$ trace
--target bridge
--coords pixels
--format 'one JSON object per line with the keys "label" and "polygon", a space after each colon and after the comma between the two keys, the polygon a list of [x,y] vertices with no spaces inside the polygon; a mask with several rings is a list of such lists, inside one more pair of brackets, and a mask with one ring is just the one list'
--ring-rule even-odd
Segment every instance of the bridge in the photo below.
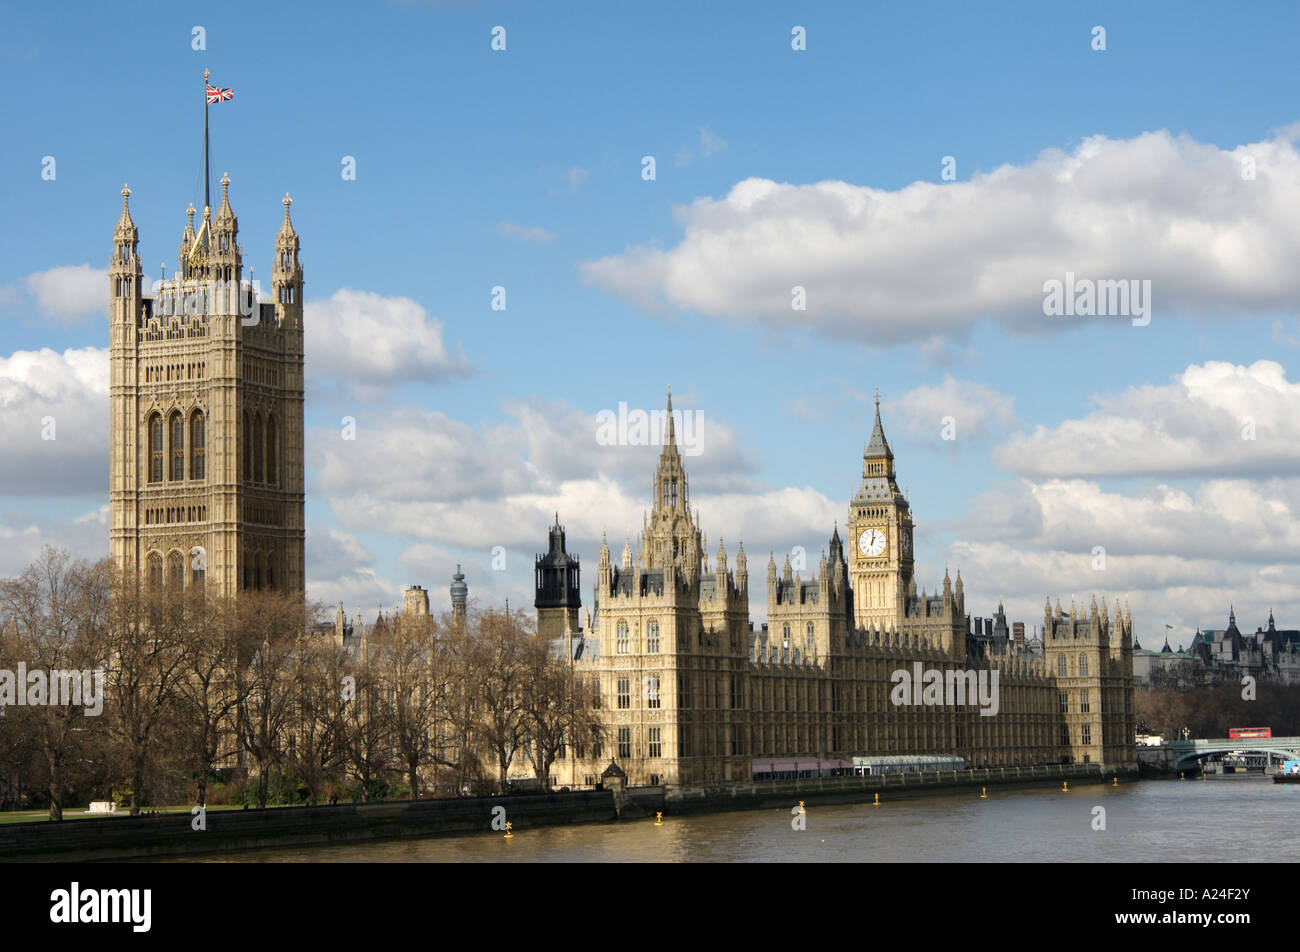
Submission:
{"label": "bridge", "polygon": [[1300,737],[1279,737],[1265,738],[1253,737],[1249,738],[1227,738],[1176,740],[1154,747],[1138,747],[1138,759],[1141,764],[1163,770],[1180,771],[1192,765],[1200,766],[1206,760],[1232,753],[1250,754],[1266,756],[1270,761],[1276,759],[1300,759]]}

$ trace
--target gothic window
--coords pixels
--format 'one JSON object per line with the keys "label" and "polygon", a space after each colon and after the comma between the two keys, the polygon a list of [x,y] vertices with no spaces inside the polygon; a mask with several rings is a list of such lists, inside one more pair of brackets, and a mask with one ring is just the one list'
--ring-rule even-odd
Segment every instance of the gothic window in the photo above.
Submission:
{"label": "gothic window", "polygon": [[602,747],[600,729],[597,727],[592,727],[592,754],[594,759],[600,759],[602,752]]}
{"label": "gothic window", "polygon": [[1068,713],[1068,694],[1065,692],[1059,692],[1059,713]]}
{"label": "gothic window", "polygon": [[1062,724],[1060,727],[1060,746],[1069,746],[1070,742],[1068,725]]}
{"label": "gothic window", "polygon": [[660,636],[659,625],[657,621],[651,621],[648,626],[647,633],[647,643],[646,650],[650,653],[659,653],[660,649]]}
{"label": "gothic window", "polygon": [[161,482],[163,477],[163,426],[161,416],[154,413],[149,419],[148,425],[149,473],[149,482]]}
{"label": "gothic window", "polygon": [[790,624],[785,624],[783,627],[783,647],[788,648],[791,634]]}
{"label": "gothic window", "polygon": [[806,653],[809,655],[813,654],[815,649],[815,642],[814,623],[808,622],[806,630]]}
{"label": "gothic window", "polygon": [[1091,725],[1086,724],[1081,726],[1081,744],[1086,745],[1091,744]]}
{"label": "gothic window", "polygon": [[[1080,697],[1080,713],[1090,713],[1090,707],[1089,692],[1083,690]],[[1086,739],[1084,742],[1087,743]]]}
{"label": "gothic window", "polygon": [[1062,655],[1058,657],[1058,676],[1063,677],[1067,675],[1067,661],[1066,656]]}
{"label": "gothic window", "polygon": [[660,679],[656,676],[648,676],[646,679],[646,687],[647,707],[653,709],[658,709],[660,706]]}
{"label": "gothic window", "polygon": [[623,654],[629,653],[630,645],[629,629],[626,621],[620,621],[617,626],[616,649],[616,653]]}
{"label": "gothic window", "polygon": [[631,758],[631,728],[618,728],[618,756],[625,758]]}
{"label": "gothic window", "polygon": [[163,563],[161,555],[153,553],[148,556],[148,576],[149,584],[152,589],[158,589],[162,587],[163,581]]}
{"label": "gothic window", "polygon": [[630,709],[630,679],[618,679],[617,684],[617,705],[618,709]]}
{"label": "gothic window", "polygon": [[690,707],[690,693],[689,676],[682,674],[678,674],[678,708],[685,709]]}
{"label": "gothic window", "polygon": [[[246,410],[243,415],[243,431],[244,437],[243,444],[243,475],[246,482],[252,481],[252,437],[250,415]],[[244,586],[247,587],[247,581]]]}
{"label": "gothic window", "polygon": [[253,418],[253,471],[252,478],[254,482],[262,482],[264,477],[263,463],[264,459],[264,434],[262,417],[260,413],[254,413]]}
{"label": "gothic window", "polygon": [[657,727],[648,729],[648,757],[657,758],[662,756],[661,729]]}
{"label": "gothic window", "polygon": [[1079,657],[1079,676],[1088,676],[1088,660],[1087,656],[1081,654]]}
{"label": "gothic window", "polygon": [[259,590],[263,587],[264,567],[264,557],[260,552],[255,556],[254,567],[254,587]]}
{"label": "gothic window", "polygon": [[266,426],[266,482],[273,486],[279,484],[277,466],[277,430],[274,416],[268,415]]}
{"label": "gothic window", "polygon": [[192,564],[192,583],[202,583],[205,577],[205,562],[199,553],[193,553]]}
{"label": "gothic window", "polygon": [[677,504],[677,479],[673,478],[671,481],[671,503],[674,508]]}
{"label": "gothic window", "polygon": [[173,551],[168,557],[167,586],[179,588],[183,586],[184,578],[184,561],[182,555],[178,552]]}
{"label": "gothic window", "polygon": [[184,426],[182,416],[178,413],[173,413],[169,422],[169,445],[171,457],[171,463],[169,479],[173,481],[179,481],[184,479]]}
{"label": "gothic window", "polygon": [[205,427],[205,416],[201,410],[196,410],[191,417],[190,429],[191,469],[191,479],[201,480],[205,478],[205,444],[206,440]]}
{"label": "gothic window", "polygon": [[663,504],[665,507],[669,505],[669,486],[667,481],[665,481],[662,488]]}

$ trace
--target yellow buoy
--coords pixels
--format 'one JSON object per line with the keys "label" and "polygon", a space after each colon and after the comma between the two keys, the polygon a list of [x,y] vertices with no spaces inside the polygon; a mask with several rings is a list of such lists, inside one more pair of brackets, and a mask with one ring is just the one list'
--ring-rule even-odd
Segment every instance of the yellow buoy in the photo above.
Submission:
{"label": "yellow buoy", "polygon": [[800,800],[798,804],[797,812],[801,814],[805,813],[805,801]]}
{"label": "yellow buoy", "polygon": [[982,786],[980,798],[983,799],[988,799],[986,788]]}
{"label": "yellow buoy", "polygon": [[655,825],[658,826],[662,826],[662,812],[657,810]]}
{"label": "yellow buoy", "polygon": [[1185,776],[1184,772],[1180,771],[1180,780],[1184,780]]}
{"label": "yellow buoy", "polygon": [[513,837],[514,835],[512,831],[512,823],[508,821],[506,822],[504,838],[508,839]]}
{"label": "yellow buoy", "polygon": [[1068,781],[1063,781],[1062,793],[1063,792],[1068,792],[1069,788],[1068,787]]}
{"label": "yellow buoy", "polygon": [[874,793],[874,801],[873,806],[879,806],[880,804],[879,793]]}
{"label": "yellow buoy", "polygon": [[1112,786],[1118,786],[1118,780],[1117,776],[1113,776],[1113,781]]}

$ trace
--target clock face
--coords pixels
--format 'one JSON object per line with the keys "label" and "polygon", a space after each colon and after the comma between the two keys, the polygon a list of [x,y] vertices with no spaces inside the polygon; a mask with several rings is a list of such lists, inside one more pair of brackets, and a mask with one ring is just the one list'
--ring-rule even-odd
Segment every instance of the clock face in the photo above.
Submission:
{"label": "clock face", "polygon": [[875,528],[870,528],[862,531],[859,537],[858,543],[860,551],[868,557],[877,557],[884,552],[886,544],[886,536],[882,530]]}

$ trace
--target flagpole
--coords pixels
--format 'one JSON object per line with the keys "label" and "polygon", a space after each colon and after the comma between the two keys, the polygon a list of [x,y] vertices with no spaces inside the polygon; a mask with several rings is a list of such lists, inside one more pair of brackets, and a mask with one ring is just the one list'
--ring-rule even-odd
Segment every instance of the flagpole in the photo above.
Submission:
{"label": "flagpole", "polygon": [[[207,91],[208,81],[210,74],[206,68],[204,74],[204,102],[205,106],[204,123],[204,185],[205,189],[204,208],[205,222],[208,216],[210,207],[210,187],[209,154],[208,100]],[[205,234],[205,248],[208,240]]]}

